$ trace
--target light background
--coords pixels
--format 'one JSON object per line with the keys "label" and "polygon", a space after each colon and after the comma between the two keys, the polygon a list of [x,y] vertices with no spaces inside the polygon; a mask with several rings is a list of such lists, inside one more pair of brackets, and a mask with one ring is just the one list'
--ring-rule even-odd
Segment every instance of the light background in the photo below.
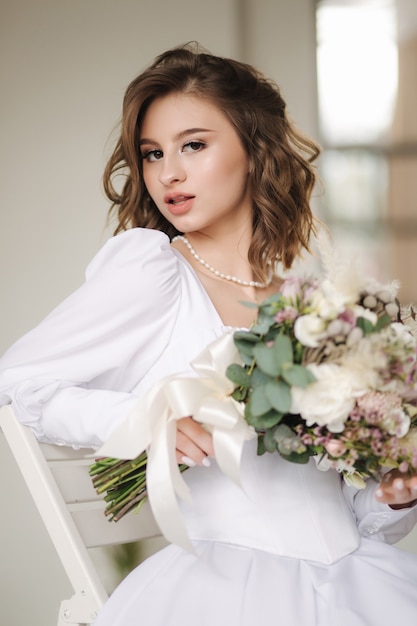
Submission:
{"label": "light background", "polygon": [[[85,266],[111,232],[106,226],[107,203],[101,188],[102,169],[113,145],[111,132],[119,120],[122,97],[127,85],[157,54],[170,47],[193,39],[214,52],[248,61],[276,79],[281,86],[291,114],[303,130],[317,138],[317,112],[315,54],[314,0],[142,0],[2,0],[0,6],[0,31],[1,129],[0,158],[1,184],[0,275],[1,303],[0,352],[33,326],[82,281]],[[6,626],[54,626],[59,601],[71,591],[65,576],[2,440],[0,440],[1,557],[0,562],[0,622]]]}

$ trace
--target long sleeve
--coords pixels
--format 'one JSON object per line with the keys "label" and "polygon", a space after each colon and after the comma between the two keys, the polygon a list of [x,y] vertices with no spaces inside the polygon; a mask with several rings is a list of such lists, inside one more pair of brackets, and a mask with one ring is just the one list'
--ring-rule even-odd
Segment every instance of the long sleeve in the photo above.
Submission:
{"label": "long sleeve", "polygon": [[387,543],[396,543],[408,534],[413,528],[417,522],[417,507],[407,509],[393,510],[388,505],[380,503],[376,500],[374,494],[378,484],[372,480],[368,480],[366,487],[362,490],[358,490],[345,484],[343,486],[344,494],[354,513],[357,522],[359,533],[363,536],[372,539],[381,540]]}
{"label": "long sleeve", "polygon": [[65,300],[36,327],[12,346],[0,361],[0,405],[11,403],[20,421],[33,429],[39,439],[52,442],[96,447],[106,440],[116,425],[126,416],[136,399],[131,392],[168,343],[174,327],[180,299],[180,289],[177,258],[170,247],[168,238],[163,233],[144,229],[132,229],[109,240],[87,268],[85,283]]}

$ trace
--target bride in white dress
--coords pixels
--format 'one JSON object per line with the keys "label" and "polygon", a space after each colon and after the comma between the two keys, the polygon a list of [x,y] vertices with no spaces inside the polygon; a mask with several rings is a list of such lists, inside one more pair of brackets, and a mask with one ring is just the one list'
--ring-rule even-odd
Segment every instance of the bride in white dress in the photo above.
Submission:
{"label": "bride in white dress", "polygon": [[[270,271],[279,262],[287,270],[305,248],[315,228],[309,202],[316,177],[312,163],[319,151],[313,142],[302,136],[289,122],[278,87],[246,65],[186,47],[165,52],[126,89],[121,135],[104,175],[105,190],[120,218],[117,231],[89,265],[85,284],[53,311],[41,324],[16,343],[1,359],[0,404],[11,403],[22,423],[30,425],[41,440],[68,445],[101,447],[147,389],[168,375],[190,371],[190,362],[208,344],[232,327],[250,327],[254,309],[242,306],[241,301],[259,302],[279,290],[281,279]],[[314,461],[306,465],[288,463],[276,455],[257,456],[253,440],[245,443],[242,461],[242,490],[217,468],[211,436],[189,415],[177,423],[177,460],[192,466],[183,476],[191,489],[192,503],[180,505],[196,555],[172,544],[147,560],[122,582],[98,615],[95,626],[253,626],[264,623],[291,626],[390,626],[395,622],[414,623],[417,617],[417,557],[390,546],[410,531],[417,520],[417,477],[399,478],[393,472],[379,485],[370,480],[363,491],[345,486],[338,473],[317,471]],[[123,173],[125,184],[118,192],[112,182],[116,173]]]}

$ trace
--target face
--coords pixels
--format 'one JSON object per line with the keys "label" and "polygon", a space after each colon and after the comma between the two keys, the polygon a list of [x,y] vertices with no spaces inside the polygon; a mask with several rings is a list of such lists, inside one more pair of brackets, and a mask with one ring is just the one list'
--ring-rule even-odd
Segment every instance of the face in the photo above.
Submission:
{"label": "face", "polygon": [[205,99],[178,94],[173,94],[155,100],[149,107],[144,117],[140,138],[144,181],[149,194],[164,217],[178,230],[185,233],[199,231],[213,234],[219,228],[231,231],[252,227],[252,205],[248,179],[250,166],[248,157],[234,128],[218,107]]}

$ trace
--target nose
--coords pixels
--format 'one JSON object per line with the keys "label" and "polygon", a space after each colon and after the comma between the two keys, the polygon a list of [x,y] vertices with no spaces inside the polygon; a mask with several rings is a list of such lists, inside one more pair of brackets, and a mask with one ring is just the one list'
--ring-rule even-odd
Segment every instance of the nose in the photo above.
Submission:
{"label": "nose", "polygon": [[179,155],[175,156],[169,157],[164,156],[161,163],[161,168],[159,172],[159,181],[165,186],[170,186],[178,182],[184,181],[186,177],[186,174]]}

